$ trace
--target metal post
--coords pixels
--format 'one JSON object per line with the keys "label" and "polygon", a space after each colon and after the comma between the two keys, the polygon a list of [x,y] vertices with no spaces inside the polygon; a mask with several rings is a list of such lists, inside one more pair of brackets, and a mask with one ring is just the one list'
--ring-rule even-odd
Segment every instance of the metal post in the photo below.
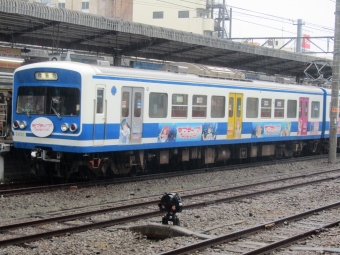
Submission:
{"label": "metal post", "polygon": [[222,30],[223,28],[222,35],[223,40],[225,36],[225,10],[226,12],[225,0],[223,0],[223,6],[222,17],[221,22],[222,20]]}
{"label": "metal post", "polygon": [[329,163],[333,164],[336,163],[337,138],[338,117],[339,101],[339,83],[340,61],[340,31],[339,33],[340,25],[340,0],[336,0],[335,24],[334,45],[333,59],[332,76],[332,82],[331,105],[330,121],[329,154]]}
{"label": "metal post", "polygon": [[304,25],[304,21],[303,23],[302,19],[298,19],[297,22],[297,32],[296,47],[296,52],[300,52],[302,51],[301,48],[302,42],[301,44],[302,30],[302,25]]}
{"label": "metal post", "polygon": [[4,180],[4,156],[0,154],[0,181],[3,182]]}
{"label": "metal post", "polygon": [[229,24],[229,38],[231,38],[232,34],[232,8],[230,8]]}

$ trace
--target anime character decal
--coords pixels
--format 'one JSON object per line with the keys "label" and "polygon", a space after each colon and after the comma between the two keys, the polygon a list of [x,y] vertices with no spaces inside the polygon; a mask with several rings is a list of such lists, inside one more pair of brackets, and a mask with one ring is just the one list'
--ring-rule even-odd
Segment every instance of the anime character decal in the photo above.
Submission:
{"label": "anime character decal", "polygon": [[251,136],[252,138],[273,137],[290,136],[291,128],[291,122],[273,123],[267,122],[263,123],[259,123],[255,122],[256,123],[252,123],[252,132]]}
{"label": "anime character decal", "polygon": [[216,140],[216,137],[217,123],[204,123],[202,129],[202,139],[203,141],[212,140]]}
{"label": "anime character decal", "polygon": [[120,126],[119,145],[120,144],[129,144],[130,140],[130,136],[131,130],[127,120],[125,119],[123,119]]}
{"label": "anime character decal", "polygon": [[176,128],[173,124],[167,123],[165,124],[159,124],[159,134],[157,140],[159,143],[170,142],[175,142],[176,140],[176,134],[177,132]]}
{"label": "anime character decal", "polygon": [[239,139],[241,138],[241,132],[242,132],[241,128],[241,124],[239,119],[237,119],[236,122],[236,126],[234,134],[234,138]]}

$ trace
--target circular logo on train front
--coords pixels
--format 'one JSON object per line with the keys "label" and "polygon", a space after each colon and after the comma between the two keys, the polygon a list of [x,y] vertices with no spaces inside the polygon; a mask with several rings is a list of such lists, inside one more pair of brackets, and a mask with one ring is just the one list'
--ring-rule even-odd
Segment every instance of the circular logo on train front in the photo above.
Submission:
{"label": "circular logo on train front", "polygon": [[48,119],[43,117],[39,117],[32,121],[31,126],[31,130],[33,133],[35,135],[39,137],[46,137],[48,136],[53,132],[54,126],[51,120]]}

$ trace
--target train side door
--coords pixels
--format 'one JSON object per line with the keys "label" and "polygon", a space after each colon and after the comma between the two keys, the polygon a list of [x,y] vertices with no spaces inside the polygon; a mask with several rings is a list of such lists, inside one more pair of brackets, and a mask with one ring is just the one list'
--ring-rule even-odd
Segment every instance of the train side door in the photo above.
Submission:
{"label": "train side door", "polygon": [[299,111],[298,130],[298,135],[307,135],[308,127],[308,121],[309,103],[309,98],[300,97],[299,100]]}
{"label": "train side door", "polygon": [[93,145],[96,146],[102,146],[106,137],[106,119],[107,111],[106,106],[105,89],[105,85],[97,85],[96,88],[96,97],[94,101],[94,126]]}
{"label": "train side door", "polygon": [[242,124],[243,104],[243,94],[235,93],[230,93],[229,95],[228,110],[228,124],[227,139],[237,139],[241,138],[242,128]]}
{"label": "train side door", "polygon": [[134,144],[140,144],[142,140],[143,116],[143,106],[144,90],[143,88],[129,87],[122,87],[121,111],[119,139],[119,145]]}

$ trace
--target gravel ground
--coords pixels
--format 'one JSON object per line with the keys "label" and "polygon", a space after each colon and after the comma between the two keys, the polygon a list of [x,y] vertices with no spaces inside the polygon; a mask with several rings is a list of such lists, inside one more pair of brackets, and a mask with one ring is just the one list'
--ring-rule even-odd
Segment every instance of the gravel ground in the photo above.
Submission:
{"label": "gravel ground", "polygon": [[[22,219],[30,215],[42,214],[65,209],[88,206],[95,204],[112,202],[157,194],[161,195],[172,190],[191,189],[209,185],[215,185],[244,180],[281,173],[291,174],[304,169],[313,169],[327,165],[328,159],[318,160],[238,170],[200,174],[189,176],[171,178],[164,180],[156,180],[88,188],[76,190],[68,190],[0,198],[0,214],[1,224],[5,224]],[[185,210],[185,200],[183,212],[178,215],[182,226],[194,231],[203,231],[211,227],[222,226],[204,234],[215,236],[232,232],[280,217],[285,216],[336,201],[340,190],[338,179],[334,181],[296,189],[278,192],[274,194],[261,196],[225,204],[212,205],[195,211]],[[113,228],[87,231],[82,233],[33,242],[27,247],[8,246],[0,249],[0,254],[123,254],[155,254],[199,241],[196,237],[180,237],[156,241],[147,239],[139,233]],[[196,254],[229,254],[220,248],[202,252]],[[333,236],[333,247],[339,248],[340,236]],[[160,222],[161,218],[148,219],[148,222]],[[45,229],[53,229],[54,225],[44,225]],[[133,224],[145,224],[146,221],[140,221]],[[102,215],[97,217],[91,219],[102,219]],[[338,165],[330,165],[329,168],[334,168]]]}

